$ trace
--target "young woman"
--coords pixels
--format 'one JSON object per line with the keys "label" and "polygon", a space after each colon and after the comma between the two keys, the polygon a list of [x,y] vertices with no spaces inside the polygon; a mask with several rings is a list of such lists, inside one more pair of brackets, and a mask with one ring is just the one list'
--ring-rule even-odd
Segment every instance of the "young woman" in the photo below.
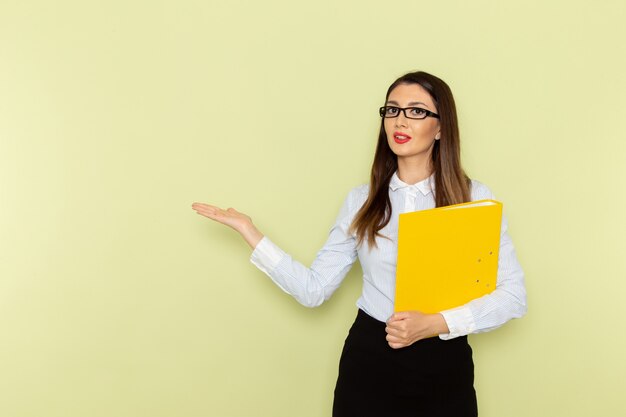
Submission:
{"label": "young woman", "polygon": [[401,76],[388,89],[384,106],[380,110],[382,121],[369,184],[351,190],[325,244],[309,269],[294,260],[257,230],[249,217],[231,208],[225,210],[206,204],[194,203],[192,207],[197,213],[231,227],[241,234],[253,249],[251,261],[285,291],[307,306],[316,306],[329,299],[358,257],[363,269],[363,293],[357,302],[358,314],[345,342],[340,362],[333,407],[333,416],[391,416],[440,416],[461,417],[478,415],[474,387],[472,352],[467,340],[467,334],[489,331],[526,313],[526,298],[523,274],[503,220],[500,245],[497,286],[494,292],[460,307],[434,314],[424,314],[418,311],[393,312],[399,214],[494,197],[485,185],[468,178],[461,167],[459,134],[455,103],[449,87],[439,78],[421,71]]}

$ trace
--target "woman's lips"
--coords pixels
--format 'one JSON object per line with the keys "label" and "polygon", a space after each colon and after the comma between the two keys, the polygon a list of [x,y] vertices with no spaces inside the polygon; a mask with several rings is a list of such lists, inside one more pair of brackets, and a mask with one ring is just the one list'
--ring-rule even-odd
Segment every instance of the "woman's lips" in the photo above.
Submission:
{"label": "woman's lips", "polygon": [[399,144],[403,144],[411,140],[411,136],[399,132],[395,132],[394,135],[394,141]]}

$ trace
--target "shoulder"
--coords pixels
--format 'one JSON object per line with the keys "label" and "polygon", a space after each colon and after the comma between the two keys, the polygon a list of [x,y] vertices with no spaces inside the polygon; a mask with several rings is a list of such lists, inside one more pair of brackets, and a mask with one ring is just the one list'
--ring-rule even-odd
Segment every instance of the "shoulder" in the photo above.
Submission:
{"label": "shoulder", "polygon": [[360,209],[360,208],[366,200],[369,193],[369,184],[363,184],[358,186],[351,189],[345,199],[344,204],[344,211],[353,214]]}
{"label": "shoulder", "polygon": [[369,193],[369,184],[363,184],[353,188],[350,192],[350,195],[354,196],[356,198],[367,198],[367,197]]}
{"label": "shoulder", "polygon": [[366,200],[369,189],[367,184],[352,188],[349,192],[342,205],[336,221],[342,224],[349,225],[358,211]]}
{"label": "shoulder", "polygon": [[369,193],[369,184],[363,184],[356,187],[352,188],[348,194],[347,199],[352,207],[358,207],[360,208],[367,198]]}
{"label": "shoulder", "polygon": [[489,187],[483,183],[477,180],[471,179],[471,200],[474,201],[486,199],[495,199],[494,195]]}

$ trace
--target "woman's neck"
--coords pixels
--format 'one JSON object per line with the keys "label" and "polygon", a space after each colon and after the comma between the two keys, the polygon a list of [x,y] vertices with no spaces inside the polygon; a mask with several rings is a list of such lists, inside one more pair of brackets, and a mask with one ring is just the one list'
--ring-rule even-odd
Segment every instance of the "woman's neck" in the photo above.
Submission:
{"label": "woman's neck", "polygon": [[398,157],[398,171],[397,173],[400,180],[407,184],[413,185],[429,177],[432,173],[432,169],[430,155],[426,158],[415,158],[417,157],[406,158]]}

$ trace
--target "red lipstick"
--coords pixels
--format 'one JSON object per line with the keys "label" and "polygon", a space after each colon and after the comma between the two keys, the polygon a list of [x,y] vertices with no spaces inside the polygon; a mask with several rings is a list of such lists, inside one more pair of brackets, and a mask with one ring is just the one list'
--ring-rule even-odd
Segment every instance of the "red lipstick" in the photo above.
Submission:
{"label": "red lipstick", "polygon": [[412,139],[411,136],[408,135],[400,132],[394,132],[393,138],[394,136],[394,141],[399,144],[403,144],[411,140]]}

